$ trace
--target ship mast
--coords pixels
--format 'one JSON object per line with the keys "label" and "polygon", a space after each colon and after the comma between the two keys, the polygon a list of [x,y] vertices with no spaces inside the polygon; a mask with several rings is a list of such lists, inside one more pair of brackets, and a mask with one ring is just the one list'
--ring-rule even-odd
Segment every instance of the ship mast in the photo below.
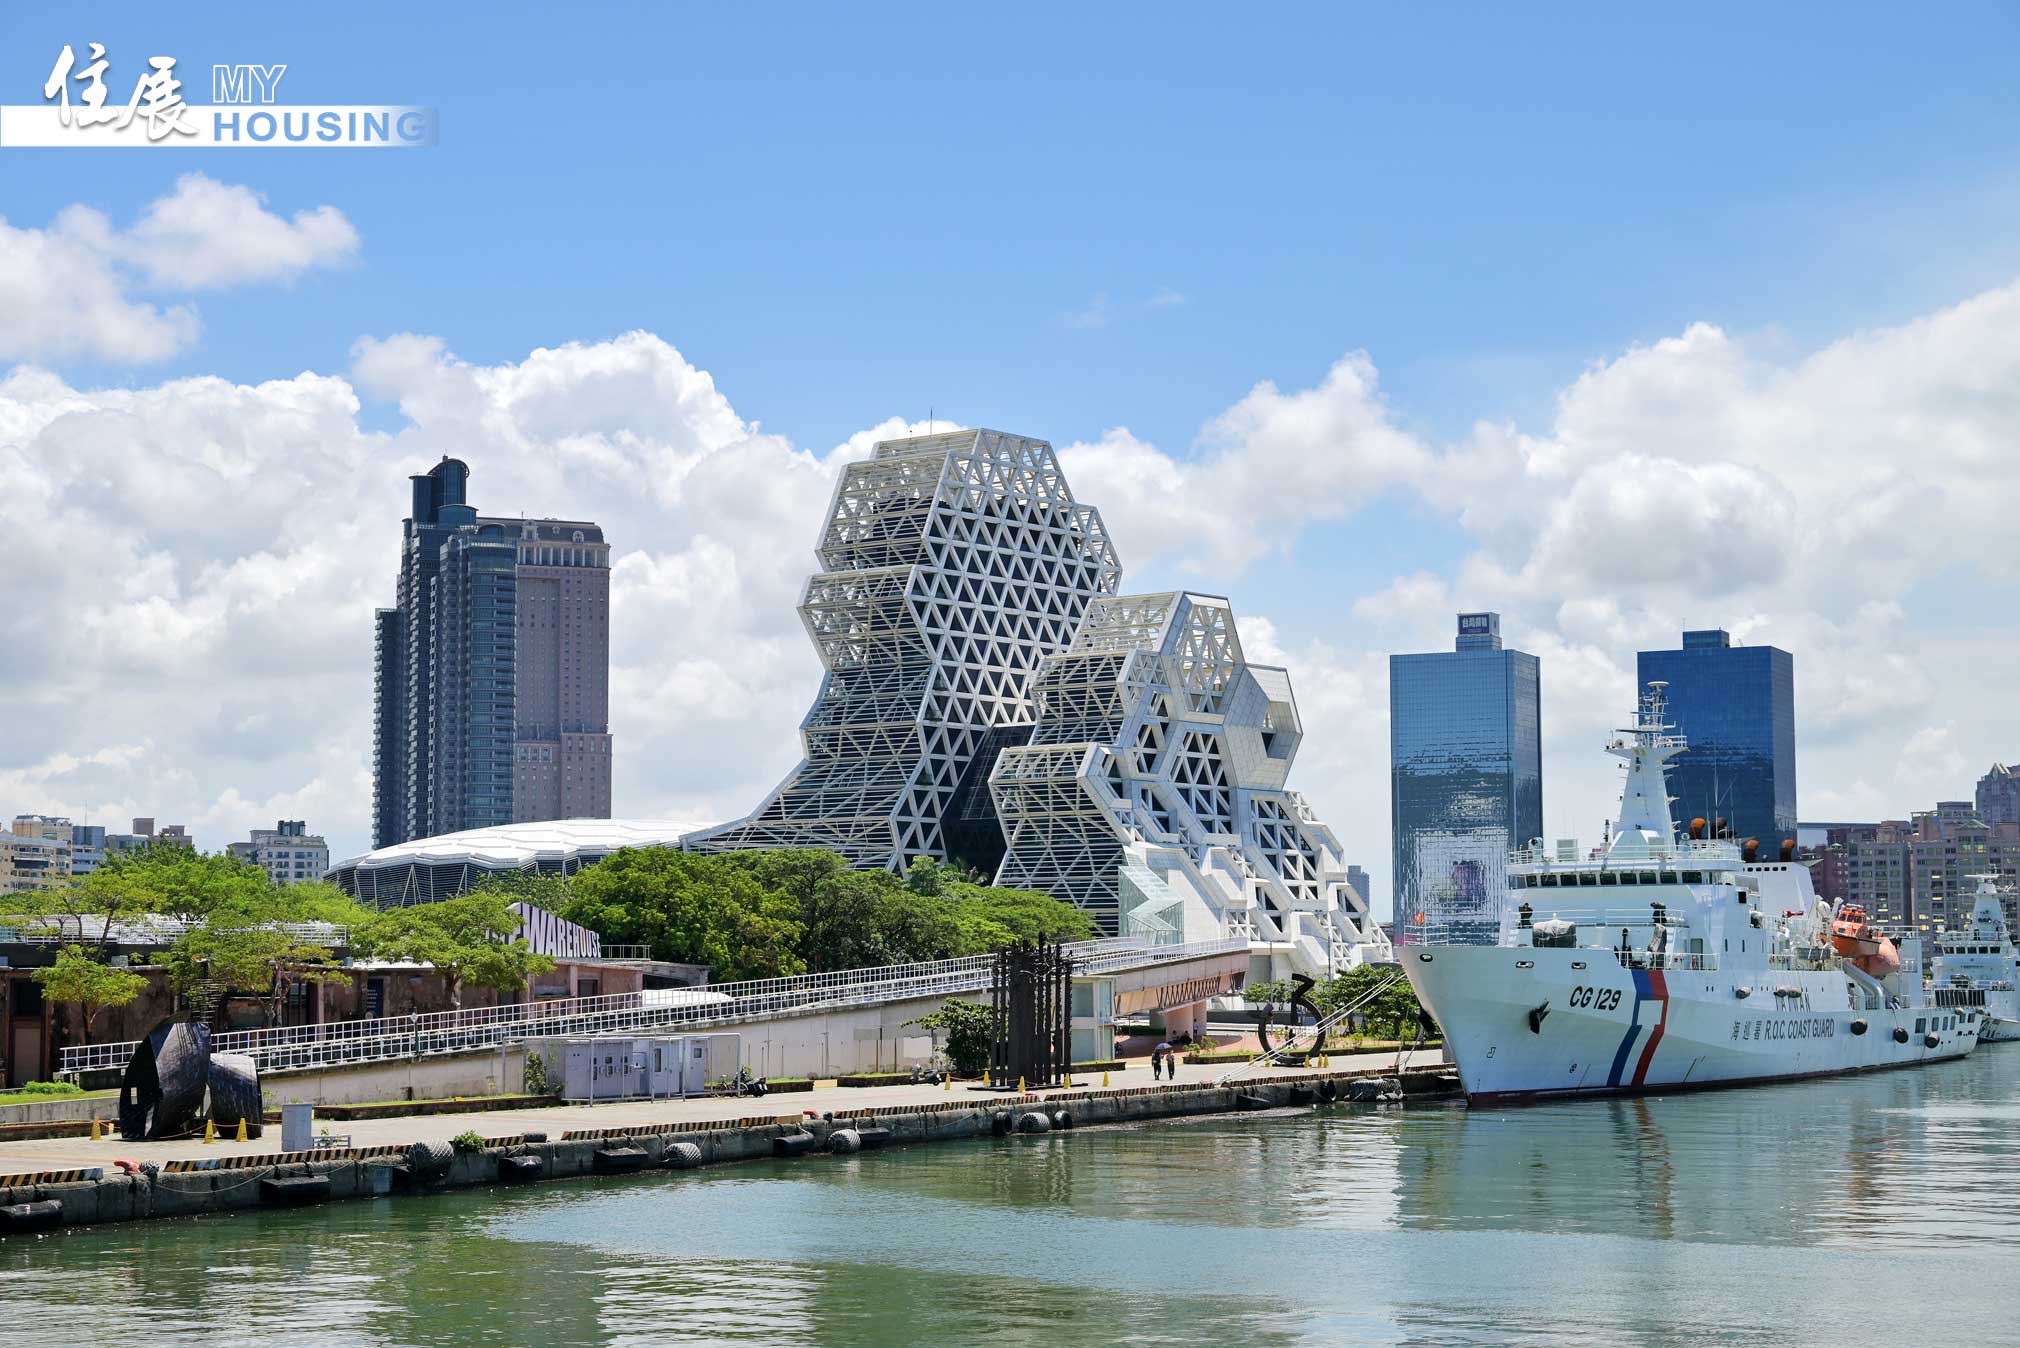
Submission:
{"label": "ship mast", "polygon": [[1664,770],[1665,761],[1686,747],[1683,737],[1670,733],[1674,728],[1665,722],[1667,682],[1653,680],[1641,695],[1635,725],[1617,730],[1607,751],[1628,760],[1619,813],[1607,854],[1624,858],[1674,851],[1676,840]]}

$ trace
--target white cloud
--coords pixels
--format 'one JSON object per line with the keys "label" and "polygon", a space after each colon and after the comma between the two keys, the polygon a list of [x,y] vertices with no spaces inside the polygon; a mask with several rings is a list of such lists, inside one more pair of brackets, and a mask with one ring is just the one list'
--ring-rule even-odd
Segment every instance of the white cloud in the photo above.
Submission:
{"label": "white cloud", "polygon": [[173,193],[152,202],[132,228],[121,232],[103,213],[79,205],[67,208],[46,228],[21,227],[0,219],[0,359],[63,360],[82,357],[123,364],[157,363],[192,345],[202,329],[196,309],[188,304],[161,304],[134,293],[139,289],[180,292],[291,279],[309,269],[346,261],[355,255],[359,238],[348,220],[333,207],[323,206],[285,219],[266,210],[261,197],[245,187],[220,184],[198,173],[181,177]]}

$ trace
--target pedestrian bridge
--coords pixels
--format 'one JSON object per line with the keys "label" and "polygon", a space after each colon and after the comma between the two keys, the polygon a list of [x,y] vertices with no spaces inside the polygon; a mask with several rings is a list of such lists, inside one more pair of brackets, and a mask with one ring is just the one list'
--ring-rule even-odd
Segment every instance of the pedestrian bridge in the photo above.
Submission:
{"label": "pedestrian bridge", "polygon": [[[727,1027],[830,1011],[982,992],[992,981],[993,956],[977,957],[585,998],[554,999],[466,1010],[219,1033],[213,1051],[251,1055],[263,1071],[306,1070],[496,1049],[536,1038]],[[1114,977],[1131,1002],[1147,1008],[1203,999],[1238,987],[1248,968],[1249,941],[1242,937],[1184,944],[1153,944],[1141,937],[1122,937],[1069,944],[1076,977]],[[59,1072],[66,1077],[126,1065],[138,1045],[132,1041],[64,1047]]]}

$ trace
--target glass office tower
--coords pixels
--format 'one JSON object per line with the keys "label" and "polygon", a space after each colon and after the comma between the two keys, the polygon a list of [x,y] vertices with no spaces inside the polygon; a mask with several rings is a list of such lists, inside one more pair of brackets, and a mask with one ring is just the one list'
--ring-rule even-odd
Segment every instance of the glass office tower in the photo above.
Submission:
{"label": "glass office tower", "polygon": [[1492,942],[1497,939],[1507,888],[1507,853],[1542,834],[1542,779],[1540,759],[1539,662],[1534,655],[1502,648],[1498,613],[1460,613],[1455,651],[1390,657],[1395,938],[1398,944]]}
{"label": "glass office tower", "polygon": [[1696,817],[1727,820],[1735,838],[1759,838],[1766,856],[1783,840],[1797,837],[1792,655],[1772,646],[1733,646],[1725,630],[1684,631],[1681,650],[1639,652],[1637,679],[1643,688],[1651,680],[1667,681],[1668,717],[1688,747],[1669,764],[1668,782],[1679,827]]}

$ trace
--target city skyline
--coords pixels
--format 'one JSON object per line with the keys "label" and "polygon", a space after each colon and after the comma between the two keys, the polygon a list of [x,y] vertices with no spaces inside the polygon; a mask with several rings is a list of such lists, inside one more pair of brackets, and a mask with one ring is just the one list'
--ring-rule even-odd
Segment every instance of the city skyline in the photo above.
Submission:
{"label": "city skyline", "polygon": [[[370,845],[369,623],[386,599],[386,521],[401,515],[405,477],[454,454],[474,466],[486,503],[599,521],[611,540],[613,804],[631,818],[732,819],[784,778],[822,671],[795,613],[815,529],[841,472],[877,440],[956,425],[1008,425],[1050,441],[1078,496],[1101,509],[1138,592],[1209,588],[1236,605],[1252,657],[1295,669],[1307,735],[1299,785],[1390,907],[1386,654],[1435,648],[1453,611],[1496,609],[1544,664],[1545,834],[1593,837],[1614,781],[1599,747],[1633,690],[1635,653],[1712,626],[1795,653],[1803,811],[1821,819],[1881,818],[1962,794],[1988,763],[2020,755],[2011,531],[2020,485],[2000,469],[2020,427],[2020,257],[2009,238],[2020,96],[1988,31],[2006,12],[1963,5],[1909,26],[1877,11],[1833,13],[1831,60],[1819,60],[1814,16],[1749,14],[1743,51],[1718,26],[1658,34],[1619,16],[1282,13],[1235,26],[1083,15],[1073,55],[961,13],[887,25],[656,10],[623,16],[641,50],[765,54],[761,61],[688,61],[678,79],[595,78],[602,40],[513,17],[494,24],[495,55],[566,87],[528,155],[518,88],[454,51],[457,22],[366,2],[311,40],[286,13],[128,14],[93,37],[62,12],[16,7],[0,18],[9,102],[34,102],[62,45],[105,38],[117,74],[145,52],[287,62],[293,99],[423,101],[443,110],[439,147],[386,153],[10,152],[0,267],[0,514],[18,551],[0,673],[14,715],[0,761],[0,801],[104,824],[154,812],[215,840],[306,817],[346,856]],[[1026,105],[974,97],[942,55],[980,41],[1048,68],[1054,96]],[[1201,53],[1275,77],[1203,99],[1168,71]],[[916,68],[902,88],[860,78],[863,61]],[[678,168],[648,174],[679,126]]]}

